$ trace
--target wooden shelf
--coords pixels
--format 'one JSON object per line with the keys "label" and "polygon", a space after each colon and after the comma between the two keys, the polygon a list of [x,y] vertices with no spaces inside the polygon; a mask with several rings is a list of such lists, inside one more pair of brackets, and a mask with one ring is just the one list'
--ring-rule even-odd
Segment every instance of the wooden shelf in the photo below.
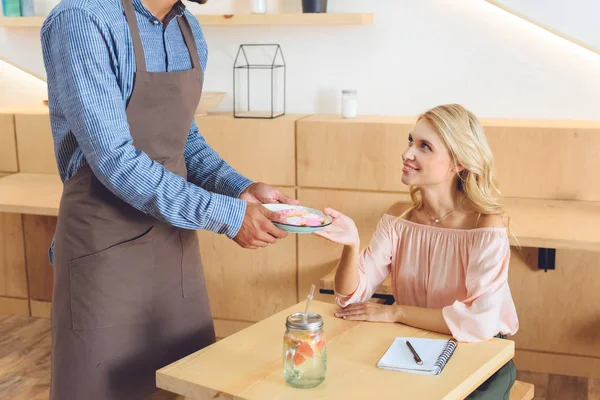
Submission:
{"label": "wooden shelf", "polygon": [[[579,250],[590,251],[600,251],[600,218],[600,203],[594,202],[525,199],[508,198],[505,202],[506,209],[511,218],[511,226],[515,232],[521,246],[526,247]],[[62,190],[62,183],[57,175],[44,174],[17,173],[0,178],[0,212],[7,212],[57,216]]]}
{"label": "wooden shelf", "polygon": [[508,198],[504,201],[506,210],[511,219],[510,223],[519,241],[520,246],[525,247],[579,250],[590,251],[600,251],[600,202],[545,200]]}
{"label": "wooden shelf", "polygon": [[[373,14],[364,13],[360,14],[344,13],[324,13],[304,14],[299,13],[295,14],[239,14],[235,15],[203,14],[195,16],[203,26],[235,26],[288,25],[367,25],[373,23]],[[41,16],[37,17],[0,17],[0,27],[15,27],[19,28],[32,27],[41,27],[46,17]]]}
{"label": "wooden shelf", "polygon": [[219,25],[223,26],[228,25],[365,25],[372,24],[373,20],[373,14],[328,13],[315,13],[313,14],[249,14],[227,15],[196,15],[196,17],[202,25]]}
{"label": "wooden shelf", "polygon": [[57,216],[63,188],[59,175],[46,174],[17,173],[0,178],[0,212],[27,214],[51,216]]}
{"label": "wooden shelf", "polygon": [[14,27],[18,28],[35,27],[40,28],[42,25],[46,17],[40,17],[0,17],[0,27]]}

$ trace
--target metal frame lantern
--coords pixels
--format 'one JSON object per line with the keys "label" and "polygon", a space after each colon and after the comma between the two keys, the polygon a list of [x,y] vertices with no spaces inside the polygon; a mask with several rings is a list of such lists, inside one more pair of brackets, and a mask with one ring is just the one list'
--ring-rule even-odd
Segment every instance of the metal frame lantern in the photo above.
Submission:
{"label": "metal frame lantern", "polygon": [[[286,64],[280,44],[244,44],[239,47],[234,63],[233,72],[233,113],[235,118],[273,119],[285,115],[286,109]],[[269,87],[270,101],[270,109],[253,109],[252,105],[256,103],[256,99],[252,97],[251,92],[262,94],[266,85],[256,84],[255,74],[259,71],[270,71]],[[259,52],[263,59],[262,62],[251,62],[252,56],[248,57],[251,52],[255,54]],[[282,109],[277,110],[276,99],[277,95],[281,95]],[[245,77],[246,83],[245,88],[241,89],[242,93],[238,93],[238,86]],[[239,101],[246,101],[245,107],[239,105]],[[277,85],[282,79],[281,88]],[[268,52],[273,52],[272,58]]]}

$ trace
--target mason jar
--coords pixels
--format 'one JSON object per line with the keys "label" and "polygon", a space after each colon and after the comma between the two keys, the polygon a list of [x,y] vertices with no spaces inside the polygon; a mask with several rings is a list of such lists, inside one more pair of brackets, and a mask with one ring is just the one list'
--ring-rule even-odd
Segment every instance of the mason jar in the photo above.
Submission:
{"label": "mason jar", "polygon": [[320,385],[324,380],[326,376],[326,367],[327,361],[325,336],[323,329],[323,320],[320,315],[313,313],[309,313],[305,322],[304,319],[304,313],[299,312],[288,316],[286,322],[286,331],[284,336],[283,353],[283,375],[287,383],[294,387],[303,388],[311,388]]}

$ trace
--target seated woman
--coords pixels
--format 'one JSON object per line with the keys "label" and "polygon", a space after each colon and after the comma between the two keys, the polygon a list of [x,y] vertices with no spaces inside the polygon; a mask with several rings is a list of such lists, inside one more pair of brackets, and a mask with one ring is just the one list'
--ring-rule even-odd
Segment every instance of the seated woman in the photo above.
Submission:
{"label": "seated woman", "polygon": [[[441,105],[422,114],[408,137],[408,147],[402,155],[403,163],[402,183],[409,185],[412,205],[402,213],[383,215],[368,247],[361,251],[358,231],[352,219],[332,209],[323,210],[334,219],[331,227],[316,234],[344,246],[335,278],[336,299],[341,308],[335,315],[342,319],[400,323],[428,330],[449,334],[459,341],[472,342],[487,340],[495,336],[504,337],[517,333],[518,321],[507,280],[510,254],[509,238],[503,217],[504,212],[500,203],[500,193],[493,180],[493,157],[481,125],[474,115],[459,105]],[[470,398],[507,399],[516,376],[514,364],[510,361],[472,394]],[[367,301],[390,273],[396,305],[388,306]]]}

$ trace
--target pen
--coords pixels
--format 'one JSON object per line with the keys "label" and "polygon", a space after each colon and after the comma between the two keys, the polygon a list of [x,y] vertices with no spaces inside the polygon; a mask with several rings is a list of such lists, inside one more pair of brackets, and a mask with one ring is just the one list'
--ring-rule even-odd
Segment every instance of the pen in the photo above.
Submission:
{"label": "pen", "polygon": [[422,365],[423,363],[421,359],[409,341],[406,341],[406,343],[411,352],[412,353],[416,363],[419,365]]}

